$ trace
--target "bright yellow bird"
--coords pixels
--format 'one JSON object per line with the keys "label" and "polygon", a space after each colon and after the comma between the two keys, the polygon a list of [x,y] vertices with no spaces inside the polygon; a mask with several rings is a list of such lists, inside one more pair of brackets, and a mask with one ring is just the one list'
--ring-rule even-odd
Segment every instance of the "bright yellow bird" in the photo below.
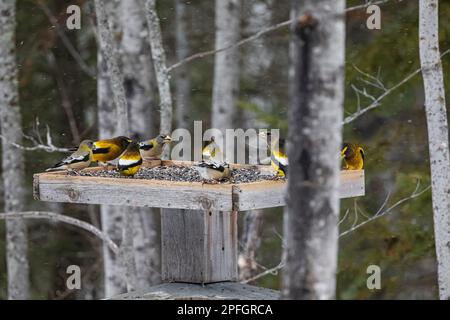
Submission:
{"label": "bright yellow bird", "polygon": [[150,140],[141,142],[139,143],[139,147],[142,157],[152,159],[159,159],[162,153],[164,145],[165,145],[172,142],[172,138],[168,135],[165,135],[161,134],[156,137]]}
{"label": "bright yellow bird", "polygon": [[363,169],[364,165],[364,149],[359,144],[345,143],[343,144],[343,148],[341,151],[341,157],[344,161],[344,169],[351,170],[359,170]]}
{"label": "bright yellow bird", "polygon": [[51,168],[50,168],[45,171],[64,170],[81,170],[88,167],[92,161],[94,144],[91,140],[83,140],[80,144],[77,150],[72,154],[56,164]]}
{"label": "bright yellow bird", "polygon": [[93,162],[101,162],[105,163],[109,161],[115,160],[117,158],[125,151],[128,146],[132,141],[130,138],[123,136],[119,136],[114,138],[102,140],[94,142],[95,149],[93,151]]}
{"label": "bright yellow bird", "polygon": [[124,154],[120,158],[118,162],[117,168],[122,175],[128,176],[132,176],[136,174],[139,170],[143,162],[142,158],[140,153],[138,144],[134,142],[130,142]]}
{"label": "bright yellow bird", "polygon": [[223,156],[222,152],[220,148],[216,142],[214,137],[211,137],[210,142],[203,148],[202,152],[202,156],[203,160],[211,160],[219,162],[223,162]]}
{"label": "bright yellow bird", "polygon": [[279,176],[286,177],[288,172],[288,158],[285,151],[285,145],[286,143],[284,139],[279,139],[278,141],[276,140],[271,142],[271,163],[272,167],[276,170]]}

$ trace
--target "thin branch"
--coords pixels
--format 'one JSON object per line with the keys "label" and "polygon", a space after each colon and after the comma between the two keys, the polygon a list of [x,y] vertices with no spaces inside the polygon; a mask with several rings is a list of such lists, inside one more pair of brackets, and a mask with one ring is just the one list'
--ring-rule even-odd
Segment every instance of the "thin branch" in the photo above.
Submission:
{"label": "thin branch", "polygon": [[117,255],[119,254],[119,250],[118,246],[114,243],[108,235],[104,233],[100,230],[92,225],[84,221],[56,213],[39,211],[29,211],[25,212],[0,213],[0,219],[15,219],[19,218],[32,219],[46,219],[66,223],[83,229],[89,232],[97,237],[106,243],[109,248],[113,253]]}
{"label": "thin branch", "polygon": [[48,18],[53,26],[54,26],[57,33],[64,45],[67,49],[69,53],[79,65],[82,71],[92,78],[95,78],[96,75],[92,68],[88,66],[76,49],[74,47],[65,33],[63,29],[59,24],[57,19],[52,13],[47,5],[42,0],[38,0],[37,3],[42,10]]}
{"label": "thin branch", "polygon": [[[237,42],[218,49],[214,49],[194,54],[174,64],[167,68],[167,72],[171,72],[172,70],[192,61],[228,50],[236,48],[248,43],[266,34],[280,29],[291,25],[293,20],[290,19],[265,28],[254,34]],[[346,13],[357,10],[365,8],[373,4],[379,5],[387,2],[391,0],[381,0],[379,1],[370,1],[364,4],[352,7],[347,8],[344,12]]]}
{"label": "thin branch", "polygon": [[378,213],[372,216],[368,219],[358,224],[354,225],[349,229],[343,232],[338,237],[342,237],[360,228],[368,223],[380,218],[391,213],[395,208],[399,206],[405,202],[413,199],[418,197],[429,190],[431,187],[430,185],[419,192],[418,190],[420,186],[420,182],[418,182],[415,189],[409,196],[402,199],[398,201],[393,205],[384,211],[382,211],[378,210]]}
{"label": "thin branch", "polygon": [[55,152],[68,152],[72,151],[68,148],[61,148],[54,145],[52,139],[50,129],[48,125],[46,125],[46,141],[44,142],[39,131],[40,123],[37,117],[35,124],[34,130],[36,137],[31,136],[23,133],[22,134],[25,139],[29,141],[34,145],[30,146],[26,146],[18,144],[14,142],[8,141],[4,136],[0,134],[0,138],[16,148],[26,151],[35,151],[40,150],[45,151],[50,153]]}
{"label": "thin branch", "polygon": [[[394,209],[402,204],[407,201],[411,200],[420,196],[429,190],[432,186],[429,186],[420,191],[419,192],[420,185],[420,181],[419,179],[414,190],[409,196],[402,199],[398,201],[393,205],[384,211],[382,211],[390,197],[390,191],[388,194],[382,205],[375,215],[362,222],[358,224],[354,224],[350,229],[343,232],[339,235],[340,238],[360,228],[368,223],[387,215],[391,213]],[[282,260],[278,265],[272,268],[268,269],[261,273],[249,279],[244,280],[240,283],[248,283],[270,274],[275,275],[285,266],[285,262]],[[340,224],[348,217],[349,210],[347,210],[343,218],[337,223]],[[355,211],[357,210],[357,206],[355,203]],[[357,219],[357,217],[354,218]]]}
{"label": "thin branch", "polygon": [[[366,107],[362,109],[359,109],[354,113],[346,117],[343,121],[344,125],[349,123],[355,120],[367,112],[378,107],[382,103],[380,103],[384,98],[403,85],[422,71],[422,68],[418,68],[402,80],[392,87],[388,89],[371,103],[371,104]],[[450,49],[448,49],[441,54],[441,59],[449,53],[450,53]]]}
{"label": "thin branch", "polygon": [[255,276],[245,280],[244,280],[240,282],[244,284],[252,282],[260,278],[270,274],[273,275],[277,275],[279,270],[283,268],[285,266],[285,262],[283,261],[281,261],[278,265],[272,268],[268,269],[261,273]]}

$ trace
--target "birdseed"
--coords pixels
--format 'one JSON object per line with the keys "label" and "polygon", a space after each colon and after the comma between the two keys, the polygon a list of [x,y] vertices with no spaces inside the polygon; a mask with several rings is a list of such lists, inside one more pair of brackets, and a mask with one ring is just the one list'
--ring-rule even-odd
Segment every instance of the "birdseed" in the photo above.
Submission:
{"label": "birdseed", "polygon": [[262,173],[256,168],[239,168],[231,170],[231,177],[227,180],[220,181],[210,180],[206,180],[202,179],[196,169],[190,167],[176,166],[161,166],[152,168],[142,167],[133,177],[122,176],[117,169],[104,169],[93,171],[84,171],[84,170],[76,172],[75,171],[67,172],[68,175],[75,176],[101,177],[110,178],[133,179],[161,180],[183,182],[201,182],[215,184],[222,184],[226,183],[237,184],[261,181],[265,181],[284,180],[284,178],[273,174]]}

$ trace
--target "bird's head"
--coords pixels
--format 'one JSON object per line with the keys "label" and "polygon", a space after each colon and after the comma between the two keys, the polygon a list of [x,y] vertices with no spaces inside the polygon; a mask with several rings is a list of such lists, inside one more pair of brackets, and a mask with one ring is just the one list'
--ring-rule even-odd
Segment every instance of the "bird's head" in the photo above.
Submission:
{"label": "bird's head", "polygon": [[91,140],[83,140],[80,144],[79,149],[84,150],[93,150],[95,149],[94,142]]}
{"label": "bird's head", "polygon": [[157,143],[163,145],[167,143],[171,143],[173,141],[171,137],[169,135],[161,134],[157,137]]}
{"label": "bird's head", "polygon": [[127,147],[133,140],[125,136],[120,136],[116,138],[123,147]]}

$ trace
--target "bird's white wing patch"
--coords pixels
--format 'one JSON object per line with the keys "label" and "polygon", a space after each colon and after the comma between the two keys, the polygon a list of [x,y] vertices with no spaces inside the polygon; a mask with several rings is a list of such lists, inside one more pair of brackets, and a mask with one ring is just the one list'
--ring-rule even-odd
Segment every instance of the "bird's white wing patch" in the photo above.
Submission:
{"label": "bird's white wing patch", "polygon": [[139,160],[123,159],[119,159],[119,165],[124,166],[128,166],[139,162]]}

